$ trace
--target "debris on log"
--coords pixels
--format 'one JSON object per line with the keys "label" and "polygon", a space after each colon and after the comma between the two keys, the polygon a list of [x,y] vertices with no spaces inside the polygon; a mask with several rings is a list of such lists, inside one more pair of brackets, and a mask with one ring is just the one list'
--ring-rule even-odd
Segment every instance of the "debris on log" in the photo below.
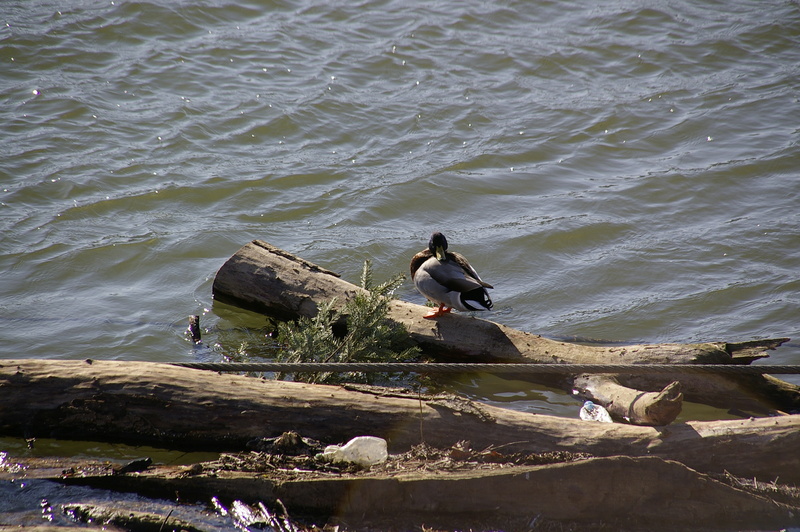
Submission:
{"label": "debris on log", "polygon": [[[125,492],[172,500],[177,493],[184,502],[211,500],[246,501],[271,513],[264,505],[277,508],[295,521],[318,523],[346,522],[352,526],[384,524],[393,529],[415,529],[423,525],[447,529],[483,529],[482,521],[491,528],[528,529],[533,515],[542,521],[577,524],[585,527],[598,523],[617,528],[645,528],[652,530],[691,528],[782,528],[800,523],[800,498],[796,490],[772,484],[768,489],[729,475],[705,475],[676,462],[654,457],[593,457],[566,453],[532,454],[517,453],[505,454],[495,447],[476,452],[464,441],[445,450],[419,444],[403,454],[392,455],[385,463],[365,469],[349,465],[330,464],[323,457],[303,453],[297,456],[256,452],[222,454],[218,460],[186,466],[154,466],[136,474],[114,475],[90,463],[85,471],[78,462],[69,467],[73,474],[50,477],[59,482]],[[143,515],[110,506],[70,505],[77,515],[125,526],[128,519],[159,524],[158,513]],[[37,472],[37,459],[21,459],[28,478],[44,478]]]}

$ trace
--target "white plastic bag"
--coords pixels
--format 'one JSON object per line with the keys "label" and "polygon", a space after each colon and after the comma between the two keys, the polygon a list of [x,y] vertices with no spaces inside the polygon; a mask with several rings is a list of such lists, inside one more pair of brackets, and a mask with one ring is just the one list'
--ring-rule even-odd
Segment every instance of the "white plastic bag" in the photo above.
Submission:
{"label": "white plastic bag", "polygon": [[343,446],[334,445],[330,445],[325,448],[323,455],[334,462],[351,462],[366,467],[384,462],[388,459],[387,443],[384,439],[372,436],[359,436],[352,439]]}
{"label": "white plastic bag", "polygon": [[580,411],[579,415],[582,420],[591,421],[596,421],[612,423],[614,422],[607,411],[603,406],[595,404],[591,401],[586,401]]}

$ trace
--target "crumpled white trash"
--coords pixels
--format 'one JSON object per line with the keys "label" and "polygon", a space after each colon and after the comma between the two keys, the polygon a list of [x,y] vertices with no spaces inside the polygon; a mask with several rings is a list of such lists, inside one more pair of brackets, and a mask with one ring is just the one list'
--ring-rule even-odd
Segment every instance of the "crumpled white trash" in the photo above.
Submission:
{"label": "crumpled white trash", "polygon": [[388,459],[387,443],[384,439],[372,436],[359,436],[352,439],[343,446],[333,445],[327,446],[322,455],[334,462],[351,462],[366,467],[384,462]]}
{"label": "crumpled white trash", "polygon": [[612,423],[614,422],[607,411],[603,406],[595,404],[591,401],[586,401],[580,411],[579,415],[582,420],[591,421],[596,421]]}

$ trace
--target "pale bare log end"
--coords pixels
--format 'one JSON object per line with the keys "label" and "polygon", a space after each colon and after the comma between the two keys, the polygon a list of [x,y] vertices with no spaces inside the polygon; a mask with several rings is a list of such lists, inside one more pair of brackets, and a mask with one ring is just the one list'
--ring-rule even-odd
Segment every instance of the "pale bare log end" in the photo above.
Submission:
{"label": "pale bare log end", "polygon": [[668,385],[660,392],[656,392],[645,394],[645,396],[651,396],[644,403],[644,417],[651,423],[642,423],[654,426],[660,426],[667,425],[674,421],[681,412],[683,396],[680,382],[674,381]]}
{"label": "pale bare log end", "polygon": [[254,240],[237,251],[218,271],[212,286],[212,292],[215,300],[271,316],[283,320],[292,320],[300,316],[312,317],[317,314],[318,303],[336,297],[341,302],[353,296],[360,288],[344,281],[335,273],[260,240]]}

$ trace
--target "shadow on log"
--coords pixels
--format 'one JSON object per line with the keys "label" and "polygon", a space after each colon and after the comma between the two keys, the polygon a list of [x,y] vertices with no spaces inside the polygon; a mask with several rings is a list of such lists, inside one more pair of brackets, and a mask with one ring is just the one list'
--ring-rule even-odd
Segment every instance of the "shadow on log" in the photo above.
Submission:
{"label": "shadow on log", "polygon": [[[391,305],[390,318],[405,325],[411,336],[426,353],[443,361],[616,364],[648,363],[659,364],[746,364],[769,355],[764,352],[777,347],[789,339],[785,338],[736,343],[721,342],[614,346],[591,346],[552,340],[467,315],[449,314],[434,320],[422,319],[427,310],[420,305],[394,300]],[[340,304],[362,290],[332,272],[262,241],[256,240],[242,247],[218,271],[213,284],[213,293],[216,300],[259,312],[284,320],[316,315],[318,303],[336,298]],[[682,374],[680,380],[684,394],[688,400],[724,408],[735,408],[761,416],[800,409],[800,388],[781,380],[766,376],[737,377],[705,374],[700,376]],[[675,379],[669,377],[616,375],[616,380],[605,385],[619,387],[619,396],[639,395],[641,391],[660,392]],[[571,391],[574,386],[571,379],[554,382],[552,377],[526,377]],[[644,418],[642,423],[656,425],[658,420]],[[676,398],[672,406],[680,406],[680,401]]]}

